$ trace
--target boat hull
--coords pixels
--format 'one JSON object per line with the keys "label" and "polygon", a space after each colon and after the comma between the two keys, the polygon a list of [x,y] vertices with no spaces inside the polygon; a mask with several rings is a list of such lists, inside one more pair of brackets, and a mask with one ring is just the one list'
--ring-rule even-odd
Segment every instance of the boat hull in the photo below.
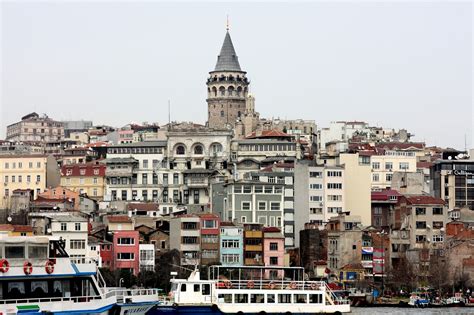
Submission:
{"label": "boat hull", "polygon": [[284,307],[280,306],[281,311],[276,311],[272,310],[266,311],[261,310],[256,312],[247,306],[241,306],[240,310],[225,311],[221,310],[216,306],[203,305],[183,306],[162,306],[160,305],[153,309],[147,314],[152,315],[173,315],[177,314],[182,315],[210,314],[213,315],[232,314],[239,315],[243,314],[248,315],[275,315],[288,314],[297,315],[320,314],[338,314],[350,312],[350,305],[344,305],[332,306],[325,309],[322,308],[317,311],[310,310],[304,311],[303,310],[295,312],[291,311]]}

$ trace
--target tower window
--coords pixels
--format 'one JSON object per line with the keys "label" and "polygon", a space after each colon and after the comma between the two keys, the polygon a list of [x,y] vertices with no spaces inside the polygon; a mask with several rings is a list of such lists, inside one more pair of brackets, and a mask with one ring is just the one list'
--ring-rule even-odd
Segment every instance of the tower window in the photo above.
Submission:
{"label": "tower window", "polygon": [[224,111],[221,111],[221,117],[224,117]]}
{"label": "tower window", "polygon": [[179,155],[184,155],[185,153],[185,149],[183,145],[180,145],[176,147],[176,154]]}
{"label": "tower window", "polygon": [[228,94],[229,96],[233,96],[234,92],[234,87],[230,86],[228,89]]}
{"label": "tower window", "polygon": [[241,111],[238,111],[238,117],[241,117]]}
{"label": "tower window", "polygon": [[198,155],[202,155],[203,153],[203,147],[200,145],[196,145],[194,148],[194,154]]}
{"label": "tower window", "polygon": [[219,88],[220,94],[220,96],[225,96],[226,89],[224,89],[226,88],[222,86]]}

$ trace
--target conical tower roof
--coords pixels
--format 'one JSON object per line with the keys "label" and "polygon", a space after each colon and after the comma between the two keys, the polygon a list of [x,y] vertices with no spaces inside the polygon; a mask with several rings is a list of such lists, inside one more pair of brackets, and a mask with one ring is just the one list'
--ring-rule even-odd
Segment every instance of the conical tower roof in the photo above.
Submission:
{"label": "conical tower roof", "polygon": [[240,65],[230,36],[229,32],[227,31],[216,65],[214,71],[241,71]]}

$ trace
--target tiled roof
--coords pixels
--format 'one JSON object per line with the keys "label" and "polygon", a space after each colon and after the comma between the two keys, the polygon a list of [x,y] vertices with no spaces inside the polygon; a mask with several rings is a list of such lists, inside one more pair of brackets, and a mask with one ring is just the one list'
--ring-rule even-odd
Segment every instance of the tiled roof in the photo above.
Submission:
{"label": "tiled roof", "polygon": [[383,148],[387,150],[400,150],[415,149],[420,150],[424,149],[425,145],[425,143],[419,142],[389,142],[385,143],[380,143],[376,144],[376,147],[381,148]]}
{"label": "tiled roof", "polygon": [[417,168],[429,168],[435,164],[431,162],[417,162],[416,165]]}
{"label": "tiled roof", "polygon": [[264,233],[277,232],[281,232],[281,230],[277,227],[264,227],[263,230]]}
{"label": "tiled roof", "polygon": [[12,231],[14,230],[13,225],[9,224],[0,224],[0,231]]}
{"label": "tiled roof", "polygon": [[220,225],[221,227],[230,226],[236,226],[233,222],[229,222],[225,221],[226,222],[221,222]]}
{"label": "tiled roof", "polygon": [[261,133],[261,135],[257,135],[257,132],[255,131],[250,134],[246,136],[246,139],[266,138],[275,138],[288,137],[286,138],[293,137],[290,135],[285,133],[278,130],[272,129],[274,130],[263,130]]}
{"label": "tiled roof", "polygon": [[132,221],[130,217],[123,215],[116,215],[112,216],[108,216],[107,218],[109,223],[132,223]]}
{"label": "tiled roof", "polygon": [[127,204],[127,210],[132,211],[136,210],[141,211],[158,211],[159,209],[159,205],[156,203],[131,203]]}
{"label": "tiled roof", "polygon": [[[105,171],[107,166],[93,162],[92,163],[82,164],[78,164],[66,165],[62,166],[61,171],[61,176],[88,176],[97,177],[97,176],[101,177],[105,176]],[[81,171],[85,173],[81,174]],[[99,173],[94,173],[97,172]]]}
{"label": "tiled roof", "polygon": [[391,189],[385,189],[381,191],[372,191],[371,194],[371,200],[374,201],[382,201],[389,200],[389,197],[392,196],[397,196],[397,197],[401,195],[397,190]]}
{"label": "tiled roof", "polygon": [[16,232],[33,232],[33,230],[32,226],[26,225],[13,225],[13,231]]}
{"label": "tiled roof", "polygon": [[241,71],[240,65],[230,36],[229,32],[227,31],[216,65],[214,71]]}
{"label": "tiled roof", "polygon": [[417,195],[415,196],[406,196],[407,201],[409,204],[416,205],[445,205],[445,201],[443,199],[425,195]]}

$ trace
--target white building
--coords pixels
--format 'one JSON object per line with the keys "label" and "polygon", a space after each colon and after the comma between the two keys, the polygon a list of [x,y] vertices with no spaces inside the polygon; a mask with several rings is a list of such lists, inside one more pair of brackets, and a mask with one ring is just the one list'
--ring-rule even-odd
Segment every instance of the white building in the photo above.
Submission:
{"label": "white building", "polygon": [[153,244],[139,244],[139,268],[140,272],[147,271],[154,271],[155,267],[155,245]]}
{"label": "white building", "polygon": [[70,215],[66,216],[57,216],[51,219],[51,234],[56,237],[65,241],[65,250],[68,254],[73,262],[78,263],[84,263],[88,255],[89,248],[88,241],[88,220],[83,217]]}

